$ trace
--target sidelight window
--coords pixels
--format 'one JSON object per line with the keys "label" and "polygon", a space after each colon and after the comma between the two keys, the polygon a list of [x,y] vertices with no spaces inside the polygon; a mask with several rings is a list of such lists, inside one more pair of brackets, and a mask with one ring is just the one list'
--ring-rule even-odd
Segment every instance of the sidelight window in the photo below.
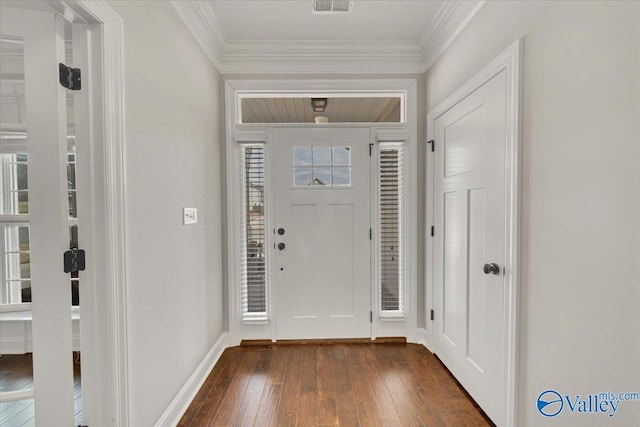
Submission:
{"label": "sidelight window", "polygon": [[265,254],[265,210],[264,199],[265,177],[265,151],[263,145],[243,145],[240,150],[242,199],[241,260],[242,316],[244,321],[262,321],[267,319],[266,259]]}
{"label": "sidelight window", "polygon": [[405,316],[405,295],[403,271],[403,252],[404,228],[403,224],[404,212],[404,160],[402,143],[384,143],[380,145],[378,167],[378,259],[378,278],[379,308],[381,316]]}

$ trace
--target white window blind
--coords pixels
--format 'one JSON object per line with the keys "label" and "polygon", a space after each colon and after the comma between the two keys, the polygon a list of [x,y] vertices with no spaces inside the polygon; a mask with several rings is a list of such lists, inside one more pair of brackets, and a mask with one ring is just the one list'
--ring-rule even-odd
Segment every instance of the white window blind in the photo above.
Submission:
{"label": "white window blind", "polygon": [[404,316],[405,310],[403,272],[403,250],[404,185],[403,178],[404,172],[403,145],[398,143],[381,143],[379,153],[378,186],[378,286],[380,304],[379,308],[381,316]]}
{"label": "white window blind", "polygon": [[242,215],[241,244],[241,263],[242,313],[244,321],[262,321],[267,319],[267,297],[265,251],[264,183],[265,174],[264,147],[260,145],[243,145],[240,150],[241,166]]}

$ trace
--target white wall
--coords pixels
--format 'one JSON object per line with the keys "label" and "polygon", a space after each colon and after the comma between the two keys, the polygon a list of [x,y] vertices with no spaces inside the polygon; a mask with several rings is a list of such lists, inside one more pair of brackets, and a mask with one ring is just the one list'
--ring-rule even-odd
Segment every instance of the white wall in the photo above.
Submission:
{"label": "white wall", "polygon": [[[128,290],[127,299],[129,350],[130,426],[152,426],[167,408],[223,331],[221,243],[220,102],[220,77],[169,3],[170,2],[111,2],[112,6],[125,22],[126,120],[126,206]],[[182,226],[181,211],[183,207],[198,207],[198,225]]]}
{"label": "white wall", "polygon": [[621,404],[613,420],[599,415],[577,415],[562,413],[557,419],[546,419],[537,413],[535,403],[539,393],[550,388],[569,394],[587,394],[610,390],[640,392],[640,318],[638,311],[640,290],[640,2],[513,2],[501,1],[486,3],[450,47],[426,74],[427,111],[431,110],[476,72],[519,37],[524,37],[522,195],[523,200],[520,350],[520,373],[519,426],[558,425],[569,426],[600,425],[623,426],[640,425],[640,402]]}

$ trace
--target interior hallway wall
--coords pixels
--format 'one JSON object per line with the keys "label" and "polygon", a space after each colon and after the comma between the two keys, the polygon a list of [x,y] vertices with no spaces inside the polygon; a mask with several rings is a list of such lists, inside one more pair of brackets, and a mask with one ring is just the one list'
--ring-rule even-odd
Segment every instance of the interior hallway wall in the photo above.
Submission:
{"label": "interior hallway wall", "polygon": [[426,110],[430,111],[519,37],[524,37],[522,135],[522,268],[520,294],[520,333],[519,426],[604,424],[622,426],[640,425],[640,402],[623,402],[612,420],[603,415],[563,413],[554,419],[541,416],[536,409],[536,397],[544,390],[555,389],[562,393],[584,395],[609,391],[640,392],[640,317],[637,310],[640,297],[640,114],[640,3],[605,1],[576,2],[550,1],[487,2],[426,75]]}
{"label": "interior hallway wall", "polygon": [[[224,74],[220,84],[220,91],[224,94],[224,80],[280,80],[284,79],[293,80],[341,80],[392,79],[417,79],[417,114],[418,158],[424,158],[426,151],[425,145],[426,123],[424,74],[317,74],[270,74],[266,75],[240,74]],[[425,178],[424,165],[419,163],[417,173],[418,187],[417,185],[418,194],[417,207],[418,241],[416,258],[418,263],[416,272],[417,288],[417,322],[418,328],[426,328],[425,287],[424,278],[425,274],[424,267],[425,254],[423,241],[425,234],[425,194],[422,190]],[[228,298],[226,272],[227,260],[225,251],[223,263],[225,267],[225,298]],[[226,211],[225,209],[223,224],[226,240]],[[224,106],[222,106],[221,119],[224,124]],[[225,326],[228,331],[228,316],[225,316]],[[222,176],[226,182],[226,171]],[[226,197],[226,190],[223,191]],[[222,187],[226,189],[226,184]]]}
{"label": "interior hallway wall", "polygon": [[[168,407],[223,331],[221,196],[221,169],[220,76],[169,3],[160,1],[122,2],[109,3],[124,20],[125,44],[126,183],[127,297],[129,360],[130,426],[153,426]],[[198,208],[198,224],[186,226],[182,225],[182,207]]]}

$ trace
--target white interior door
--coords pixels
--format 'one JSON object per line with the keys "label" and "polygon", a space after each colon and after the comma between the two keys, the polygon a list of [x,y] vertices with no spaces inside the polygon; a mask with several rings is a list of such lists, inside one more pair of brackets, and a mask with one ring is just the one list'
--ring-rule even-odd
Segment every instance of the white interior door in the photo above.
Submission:
{"label": "white interior door", "polygon": [[437,118],[434,123],[435,150],[434,157],[435,178],[434,211],[436,230],[434,244],[434,344],[437,355],[471,395],[494,421],[499,424],[502,416],[502,395],[504,387],[504,325],[506,301],[504,269],[505,263],[505,220],[506,94],[506,77],[503,71]]}
{"label": "white interior door", "polygon": [[369,129],[296,128],[292,129],[274,129],[274,157],[275,255],[272,262],[272,282],[277,339],[306,339],[371,337],[370,309],[370,226],[370,178]]}
{"label": "white interior door", "polygon": [[[20,234],[19,247],[20,270],[24,273],[28,259],[30,273],[28,279],[18,276],[20,286],[27,282],[32,292],[29,310],[20,315],[29,317],[33,351],[33,388],[1,394],[1,400],[35,399],[35,424],[41,426],[74,426],[74,384],[72,354],[72,319],[70,277],[63,272],[62,254],[69,249],[70,217],[67,166],[67,119],[66,90],[58,83],[58,63],[65,63],[64,19],[53,13],[3,8],[1,26],[3,53],[2,75],[3,95],[6,83],[22,89],[22,104],[18,109],[17,120],[12,128],[6,121],[3,96],[3,160],[6,154],[14,155],[17,163],[28,164],[28,188],[21,188],[21,183],[14,191],[10,180],[3,180],[2,227],[9,230],[17,224],[28,230],[28,239],[23,241]],[[5,144],[5,135],[15,135],[16,140],[23,138],[22,144],[26,145],[26,153],[18,148]],[[11,157],[3,164],[3,178],[11,177]],[[9,318],[19,312],[3,313],[2,326],[3,330],[11,324]],[[2,269],[8,273],[2,285],[15,279],[10,269]],[[12,253],[3,253],[3,262],[11,263]],[[33,419],[26,419],[24,425],[32,425]],[[14,149],[23,154],[16,154],[10,151]]]}

